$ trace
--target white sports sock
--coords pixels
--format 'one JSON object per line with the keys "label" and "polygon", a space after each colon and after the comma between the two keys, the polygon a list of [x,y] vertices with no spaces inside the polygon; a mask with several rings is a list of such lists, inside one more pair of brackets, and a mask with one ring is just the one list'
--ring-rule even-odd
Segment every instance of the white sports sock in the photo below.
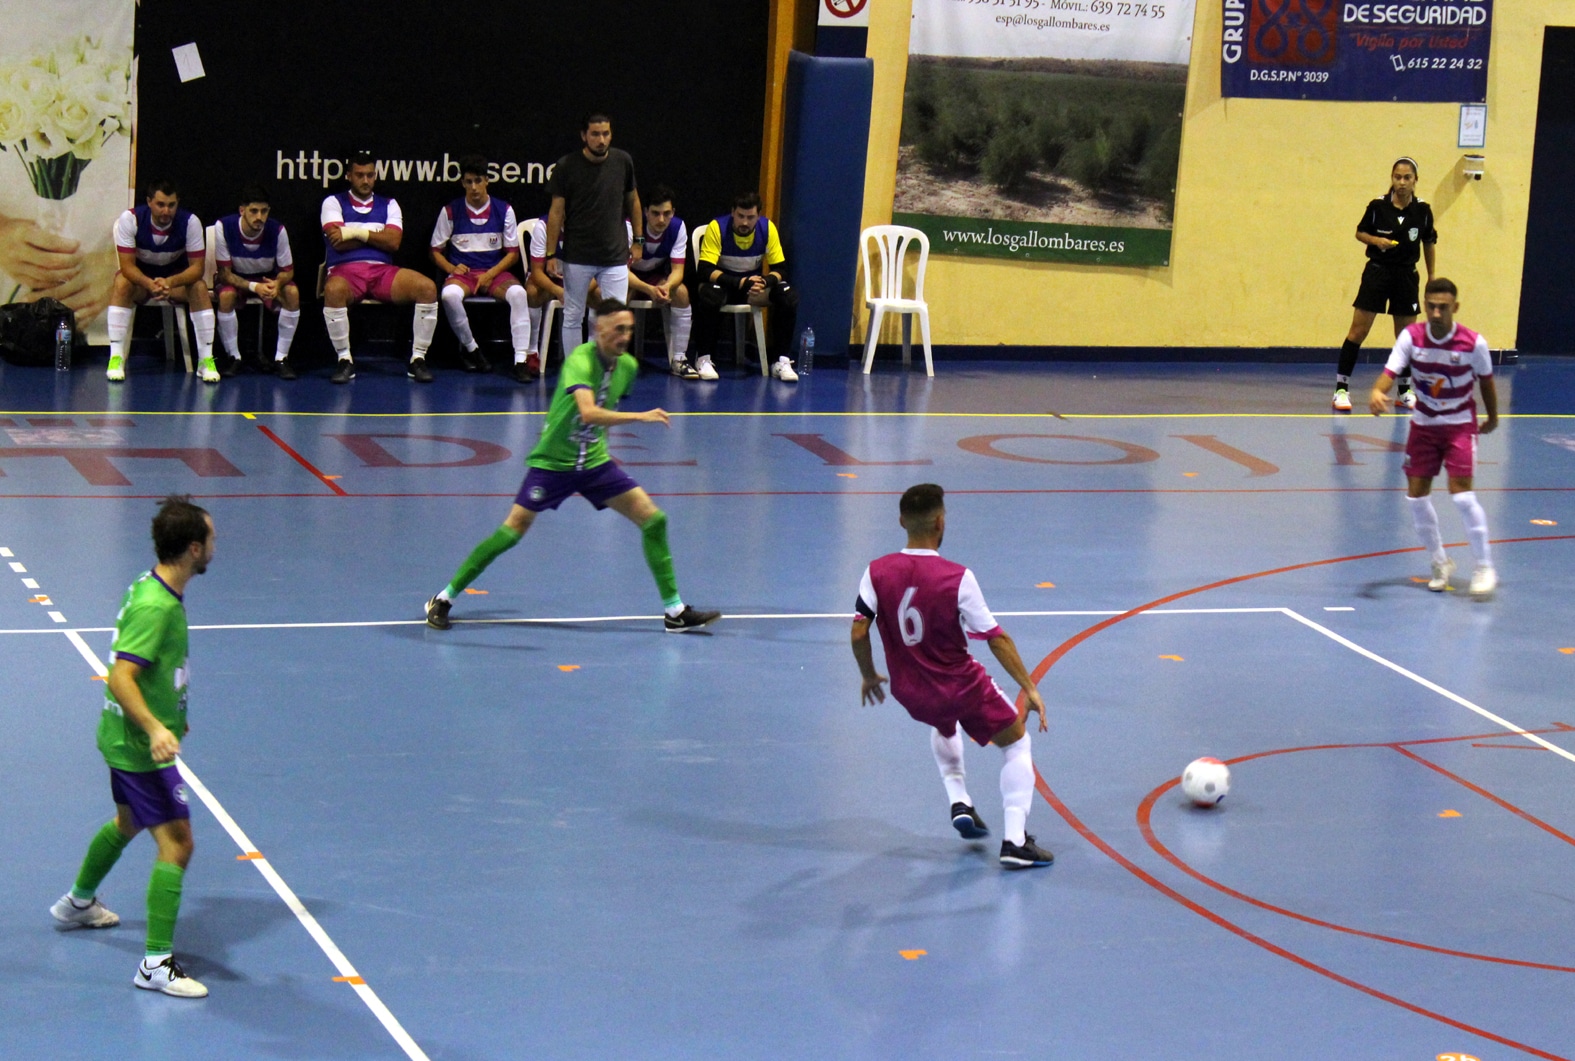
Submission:
{"label": "white sports sock", "polygon": [[527,359],[533,331],[532,318],[528,305],[528,296],[524,286],[516,285],[507,289],[506,298],[509,309],[509,319],[512,345],[517,363]]}
{"label": "white sports sock", "polygon": [[1035,774],[1031,756],[1031,735],[1025,731],[1023,737],[1003,749],[1004,756],[1000,778],[1000,786],[1004,809],[1004,839],[1019,846],[1024,843],[1026,823],[1034,789]]}
{"label": "white sports sock", "polygon": [[457,339],[465,350],[474,352],[478,347],[468,321],[464,305],[465,292],[463,288],[455,284],[446,284],[441,291],[441,300],[446,316]]}
{"label": "white sports sock", "polygon": [[197,353],[199,361],[207,359],[212,357],[212,349],[215,330],[215,312],[211,309],[189,313],[197,341]]}
{"label": "white sports sock", "polygon": [[961,730],[955,730],[951,738],[944,737],[939,730],[932,728],[931,735],[932,750],[948,795],[949,802],[966,804],[971,807],[973,803],[966,790],[963,757],[963,742]]}
{"label": "white sports sock", "polygon": [[134,315],[134,309],[111,306],[107,310],[107,325],[110,342],[110,356],[124,358],[126,354],[126,343]]}
{"label": "white sports sock", "polygon": [[528,307],[530,325],[529,338],[529,352],[538,352],[545,344],[539,344],[539,334],[541,330],[545,308],[545,305],[537,307]]}
{"label": "white sports sock", "polygon": [[281,310],[278,316],[278,336],[276,350],[276,360],[284,360],[288,355],[301,315],[300,311]]}
{"label": "white sports sock", "polygon": [[692,323],[692,308],[673,306],[670,311],[669,320],[672,331],[672,347],[675,359],[682,359],[687,356]]}
{"label": "white sports sock", "polygon": [[1408,498],[1414,525],[1419,541],[1429,552],[1433,563],[1443,563],[1448,557],[1443,545],[1436,512],[1432,504],[1430,495],[1417,498]]}
{"label": "white sports sock", "polygon": [[1465,491],[1451,495],[1452,499],[1459,511],[1466,530],[1472,553],[1477,565],[1485,567],[1492,567],[1491,549],[1485,512],[1475,496],[1474,491]]}
{"label": "white sports sock", "polygon": [[235,311],[217,313],[216,319],[218,336],[227,355],[232,358],[239,358],[238,341],[238,320]]}
{"label": "white sports sock", "polygon": [[327,332],[337,357],[341,360],[349,359],[351,355],[348,311],[346,307],[326,307],[322,310]]}
{"label": "white sports sock", "polygon": [[412,360],[424,358],[430,346],[437,325],[438,303],[418,303],[414,306]]}

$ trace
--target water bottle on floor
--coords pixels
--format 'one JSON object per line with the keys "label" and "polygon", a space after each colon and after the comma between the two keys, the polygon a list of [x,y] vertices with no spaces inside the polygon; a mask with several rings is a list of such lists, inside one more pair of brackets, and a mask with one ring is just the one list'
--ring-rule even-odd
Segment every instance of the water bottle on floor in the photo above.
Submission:
{"label": "water bottle on floor", "polygon": [[72,325],[70,320],[64,316],[58,320],[55,332],[54,355],[55,370],[59,372],[69,372],[71,368],[71,353],[73,338]]}
{"label": "water bottle on floor", "polygon": [[815,338],[812,327],[806,327],[802,335],[798,369],[799,375],[806,375],[812,371],[814,354]]}

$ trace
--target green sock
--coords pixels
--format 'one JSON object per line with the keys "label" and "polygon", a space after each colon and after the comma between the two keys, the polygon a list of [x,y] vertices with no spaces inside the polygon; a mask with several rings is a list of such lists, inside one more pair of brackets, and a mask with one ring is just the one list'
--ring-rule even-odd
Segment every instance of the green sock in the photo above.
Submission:
{"label": "green sock", "polygon": [[121,833],[115,821],[110,821],[100,828],[91,841],[74,886],[71,890],[72,897],[82,902],[90,901],[96,894],[97,888],[114,866],[131,839]]}
{"label": "green sock", "polygon": [[445,596],[450,600],[475,581],[495,559],[519,543],[523,535],[505,526],[500,526],[495,532],[475,547],[456,572],[451,583],[445,589]]}
{"label": "green sock", "polygon": [[645,557],[663,600],[664,608],[677,607],[682,604],[667,539],[667,520],[664,512],[659,510],[641,526],[642,542]]}
{"label": "green sock", "polygon": [[148,921],[146,953],[150,955],[171,953],[174,927],[180,906],[184,869],[171,863],[155,860],[150,877],[147,898],[147,917]]}

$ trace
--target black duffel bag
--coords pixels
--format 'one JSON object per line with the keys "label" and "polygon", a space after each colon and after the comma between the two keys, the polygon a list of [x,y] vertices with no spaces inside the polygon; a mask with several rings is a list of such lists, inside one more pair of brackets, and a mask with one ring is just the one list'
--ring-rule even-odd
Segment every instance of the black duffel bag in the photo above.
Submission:
{"label": "black duffel bag", "polygon": [[16,366],[49,366],[54,363],[57,326],[64,320],[74,342],[77,335],[73,311],[59,301],[50,297],[29,303],[14,303],[0,306],[0,358]]}

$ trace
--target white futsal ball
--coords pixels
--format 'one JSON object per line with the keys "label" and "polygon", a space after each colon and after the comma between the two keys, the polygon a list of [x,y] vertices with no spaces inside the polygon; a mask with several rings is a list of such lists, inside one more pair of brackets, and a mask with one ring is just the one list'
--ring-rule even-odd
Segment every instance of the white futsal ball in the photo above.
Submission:
{"label": "white futsal ball", "polygon": [[1228,794],[1230,786],[1230,772],[1228,766],[1217,758],[1201,757],[1188,764],[1182,776],[1181,787],[1186,796],[1197,806],[1210,807],[1218,803]]}

